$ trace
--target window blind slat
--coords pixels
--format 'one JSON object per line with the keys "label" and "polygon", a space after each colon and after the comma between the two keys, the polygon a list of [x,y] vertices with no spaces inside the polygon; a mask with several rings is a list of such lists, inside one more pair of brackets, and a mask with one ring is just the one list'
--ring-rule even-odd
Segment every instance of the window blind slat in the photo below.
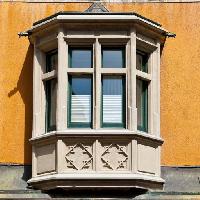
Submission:
{"label": "window blind slat", "polygon": [[85,123],[91,122],[91,95],[72,95],[71,104],[71,122],[87,122]]}
{"label": "window blind slat", "polygon": [[103,122],[106,123],[106,122],[111,123],[121,123],[122,119],[122,96],[120,95],[103,95]]}

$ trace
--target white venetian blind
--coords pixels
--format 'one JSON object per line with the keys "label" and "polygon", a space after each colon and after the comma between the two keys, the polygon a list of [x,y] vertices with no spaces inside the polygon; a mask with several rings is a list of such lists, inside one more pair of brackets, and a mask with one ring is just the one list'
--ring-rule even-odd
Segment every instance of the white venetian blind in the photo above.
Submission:
{"label": "white venetian blind", "polygon": [[81,122],[86,123],[91,122],[91,95],[72,95],[71,104],[71,122]]}
{"label": "white venetian blind", "polygon": [[102,83],[102,88],[103,92],[102,99],[102,109],[103,115],[102,117],[103,123],[114,124],[119,124],[123,123],[123,89],[122,76],[112,76],[108,75],[110,76],[103,76]]}
{"label": "white venetian blind", "polygon": [[122,121],[122,96],[120,95],[103,95],[103,122],[106,123],[121,123]]}

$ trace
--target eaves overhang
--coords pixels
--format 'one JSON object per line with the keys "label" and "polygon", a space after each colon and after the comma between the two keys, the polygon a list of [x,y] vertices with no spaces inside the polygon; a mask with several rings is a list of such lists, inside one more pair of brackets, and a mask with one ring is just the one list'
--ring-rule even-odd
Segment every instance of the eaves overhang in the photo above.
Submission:
{"label": "eaves overhang", "polygon": [[39,31],[57,23],[110,23],[133,23],[141,25],[152,30],[158,34],[165,37],[175,37],[175,34],[170,32],[162,27],[160,24],[140,15],[134,12],[100,12],[96,13],[82,12],[72,12],[62,11],[64,12],[59,12],[52,15],[46,18],[40,20],[34,23],[32,27],[28,30],[18,34],[21,36],[28,36]]}

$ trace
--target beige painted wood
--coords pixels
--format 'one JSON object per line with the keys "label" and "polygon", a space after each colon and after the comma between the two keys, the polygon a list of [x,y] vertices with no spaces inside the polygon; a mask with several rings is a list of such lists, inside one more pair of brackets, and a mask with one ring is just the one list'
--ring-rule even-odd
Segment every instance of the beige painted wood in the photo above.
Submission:
{"label": "beige painted wood", "polygon": [[62,28],[59,28],[58,39],[58,70],[57,75],[58,73],[58,79],[57,88],[58,86],[57,93],[57,101],[56,120],[56,127],[58,131],[63,130],[67,128],[67,79],[67,72],[68,60],[68,56],[67,45],[64,39],[64,32]]}
{"label": "beige painted wood", "polygon": [[126,88],[127,102],[126,100],[127,106],[126,105],[127,112],[126,116],[127,128],[129,130],[131,130],[132,116],[131,111],[132,113],[131,100],[132,100],[131,95],[131,52],[130,54],[131,48],[131,44],[130,40],[129,40],[126,45],[126,65],[127,71],[126,78],[127,76],[126,86],[127,84]]}
{"label": "beige painted wood", "polygon": [[139,70],[136,70],[136,73],[137,77],[145,80],[150,81],[152,80],[151,74],[146,73]]}
{"label": "beige painted wood", "polygon": [[149,146],[148,146],[144,144],[138,144],[137,150],[138,152],[138,171],[144,173],[156,174],[156,164],[157,166],[156,159],[156,148]]}
{"label": "beige painted wood", "polygon": [[67,73],[70,74],[93,74],[94,70],[93,68],[67,68]]}
{"label": "beige painted wood", "polygon": [[112,68],[101,68],[100,72],[102,73],[100,74],[123,74],[121,75],[126,74],[127,70],[126,68],[116,68],[118,69]]}
{"label": "beige painted wood", "polygon": [[138,169],[138,150],[137,146],[138,148],[137,144],[137,140],[132,140],[131,143],[131,162],[132,160],[131,165],[131,169],[133,173],[137,173]]}
{"label": "beige painted wood", "polygon": [[130,124],[130,130],[137,131],[137,116],[136,99],[136,30],[133,28],[131,28],[130,33],[131,38],[130,40],[131,44],[130,49],[130,61],[131,65],[130,76],[130,84],[131,106],[131,118],[132,120]]}
{"label": "beige painted wood", "polygon": [[55,159],[55,144],[48,144],[43,146],[35,147],[37,162],[37,173],[38,175],[44,173],[52,172],[55,171],[56,168],[55,167],[56,164]]}
{"label": "beige painted wood", "polygon": [[64,171],[65,161],[66,163],[65,156],[65,152],[64,154],[65,146],[65,145],[62,139],[58,139],[56,145],[56,171],[57,173],[61,173]]}
{"label": "beige painted wood", "polygon": [[96,63],[95,71],[95,102],[95,129],[99,129],[101,126],[100,124],[101,120],[101,116],[100,118],[101,112],[101,73],[100,75],[101,69],[101,47],[98,39],[96,39],[95,46],[95,65]]}
{"label": "beige painted wood", "polygon": [[53,70],[53,71],[46,73],[42,74],[42,80],[44,81],[52,79],[56,77],[57,75],[57,74],[56,70]]}
{"label": "beige painted wood", "polygon": [[42,71],[41,66],[43,63],[42,55],[40,50],[34,46],[34,51],[33,68],[33,128],[32,135],[34,136],[38,136],[36,135],[41,134],[41,121],[42,119],[41,104],[42,84],[41,77],[42,75]]}

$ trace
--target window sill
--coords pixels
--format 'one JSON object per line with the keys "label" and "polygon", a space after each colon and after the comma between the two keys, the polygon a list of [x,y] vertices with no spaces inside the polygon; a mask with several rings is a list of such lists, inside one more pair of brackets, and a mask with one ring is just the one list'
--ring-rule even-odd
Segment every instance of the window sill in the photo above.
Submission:
{"label": "window sill", "polygon": [[156,136],[152,134],[147,133],[140,131],[138,131],[136,132],[125,129],[100,129],[96,130],[87,128],[89,129],[70,129],[62,131],[54,131],[43,134],[39,136],[33,137],[29,140],[32,143],[36,143],[42,140],[45,140],[55,138],[72,136],[75,137],[81,136],[82,137],[86,137],[90,136],[95,137],[100,136],[98,137],[105,136],[103,137],[118,136],[123,136],[126,138],[133,138],[131,137],[142,139],[149,141],[155,142],[161,145],[163,144],[164,140],[160,137]]}

